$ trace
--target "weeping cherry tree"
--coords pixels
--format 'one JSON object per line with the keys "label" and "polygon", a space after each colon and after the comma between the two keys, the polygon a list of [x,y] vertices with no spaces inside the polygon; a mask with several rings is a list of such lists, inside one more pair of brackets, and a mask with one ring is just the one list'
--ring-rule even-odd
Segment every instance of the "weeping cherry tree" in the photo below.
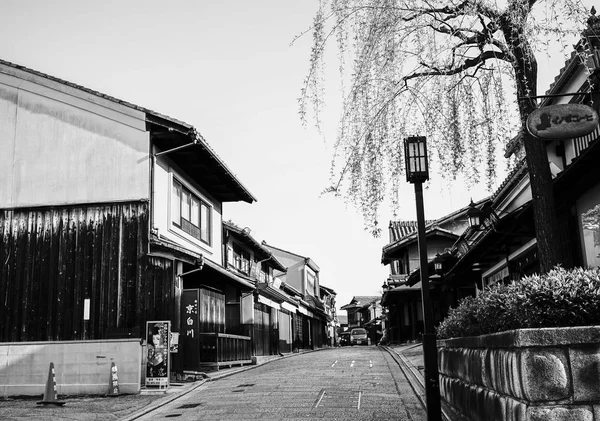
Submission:
{"label": "weeping cherry tree", "polygon": [[524,128],[527,117],[536,107],[538,65],[534,53],[546,53],[551,49],[572,51],[572,41],[582,32],[588,15],[580,0],[321,0],[311,30],[313,38],[309,69],[299,100],[301,118],[305,124],[310,117],[320,129],[324,95],[326,45],[337,45],[343,103],[331,170],[331,185],[325,191],[344,196],[362,212],[366,228],[376,236],[381,232],[377,219],[384,198],[389,197],[394,208],[398,205],[398,190],[404,170],[402,139],[412,135],[427,135],[432,164],[443,177],[454,178],[460,173],[469,184],[485,182],[490,191],[495,180],[499,153],[513,139],[523,142],[533,198],[533,208],[541,269],[544,273],[561,261],[557,236],[557,224],[551,178],[545,147],[542,141],[531,137]]}

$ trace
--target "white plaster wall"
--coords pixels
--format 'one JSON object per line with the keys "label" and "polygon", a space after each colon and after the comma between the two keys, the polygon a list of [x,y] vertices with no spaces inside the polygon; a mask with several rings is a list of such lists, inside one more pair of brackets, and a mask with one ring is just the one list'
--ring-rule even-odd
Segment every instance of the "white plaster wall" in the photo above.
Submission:
{"label": "white plaster wall", "polygon": [[287,268],[287,273],[278,277],[284,281],[289,285],[295,288],[303,294],[305,289],[304,282],[304,273],[305,267],[304,258],[282,251],[275,249],[270,249],[275,257],[281,262],[283,266]]}
{"label": "white plaster wall", "polygon": [[43,396],[48,378],[50,362],[54,363],[57,395],[60,401],[62,395],[106,395],[109,390],[109,378],[112,362],[116,364],[120,393],[133,394],[140,392],[141,382],[141,369],[143,349],[139,339],[124,339],[119,340],[68,341],[42,342],[0,343],[0,392],[3,397],[14,396]]}
{"label": "white plaster wall", "polygon": [[0,208],[120,201],[147,199],[149,195],[149,136],[145,129],[145,114],[134,109],[28,73],[0,65],[0,168],[4,168],[0,175]]}
{"label": "white plaster wall", "polygon": [[[190,181],[188,177],[170,162],[167,157],[159,157],[154,165],[153,218],[153,228],[157,228],[159,234],[179,244],[183,247],[207,257],[216,263],[223,264],[222,255],[222,204],[198,185]],[[173,225],[171,217],[171,195],[173,176],[185,183],[186,187],[212,207],[211,230],[211,246],[184,232]]]}

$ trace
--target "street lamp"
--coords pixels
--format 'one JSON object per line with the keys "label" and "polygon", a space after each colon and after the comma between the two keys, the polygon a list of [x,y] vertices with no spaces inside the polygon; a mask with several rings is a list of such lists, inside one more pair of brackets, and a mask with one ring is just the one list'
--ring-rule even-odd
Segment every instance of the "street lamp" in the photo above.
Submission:
{"label": "street lamp", "polygon": [[435,258],[434,261],[434,268],[436,273],[440,273],[442,271],[443,265],[441,259],[441,257],[439,253],[437,253]]}
{"label": "street lamp", "polygon": [[482,212],[477,208],[472,199],[469,205],[469,209],[466,214],[467,214],[468,222],[470,227],[475,230],[478,230],[481,224],[481,216]]}
{"label": "street lamp", "polygon": [[433,325],[433,314],[429,294],[429,283],[427,249],[425,235],[425,225],[422,183],[429,179],[426,139],[423,135],[405,138],[404,144],[406,175],[407,181],[414,185],[416,199],[418,244],[420,263],[421,288],[424,331],[422,341],[423,345],[425,388],[428,421],[441,421],[441,407],[439,385],[439,375],[437,363],[437,353],[436,340]]}

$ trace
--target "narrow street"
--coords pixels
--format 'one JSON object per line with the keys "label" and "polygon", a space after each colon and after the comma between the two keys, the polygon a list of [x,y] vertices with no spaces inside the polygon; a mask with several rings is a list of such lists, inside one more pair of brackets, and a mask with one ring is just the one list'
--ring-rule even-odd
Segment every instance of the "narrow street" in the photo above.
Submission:
{"label": "narrow street", "polygon": [[426,414],[419,401],[394,360],[385,350],[372,346],[355,346],[318,351],[285,358],[208,383],[190,393],[143,416],[138,420],[155,420],[176,418],[180,420],[286,420],[304,419],[353,420],[425,420]]}

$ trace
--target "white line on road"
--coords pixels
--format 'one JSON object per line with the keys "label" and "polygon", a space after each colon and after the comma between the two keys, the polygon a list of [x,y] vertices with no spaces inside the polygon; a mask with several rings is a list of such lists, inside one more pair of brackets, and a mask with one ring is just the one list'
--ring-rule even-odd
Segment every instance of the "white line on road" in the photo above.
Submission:
{"label": "white line on road", "polygon": [[315,408],[317,408],[322,400],[325,394],[325,390],[322,390],[321,395],[318,400],[314,407]]}
{"label": "white line on road", "polygon": [[350,365],[350,367],[353,367],[355,362],[354,360],[353,360]]}
{"label": "white line on road", "polygon": [[337,360],[330,366],[333,367],[337,364],[338,360]]}
{"label": "white line on road", "polygon": [[372,368],[373,364],[371,359],[370,362],[369,367]]}

